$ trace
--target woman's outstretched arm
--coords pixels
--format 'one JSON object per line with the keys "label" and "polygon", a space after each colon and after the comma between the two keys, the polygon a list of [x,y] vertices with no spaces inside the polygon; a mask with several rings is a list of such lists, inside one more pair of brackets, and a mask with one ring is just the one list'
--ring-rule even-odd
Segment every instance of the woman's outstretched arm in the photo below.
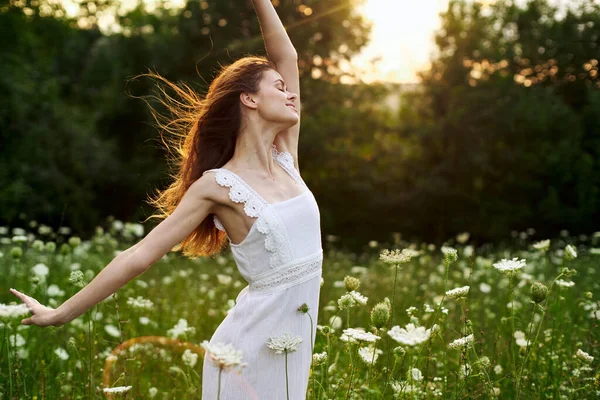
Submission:
{"label": "woman's outstretched arm", "polygon": [[34,324],[40,326],[61,326],[71,321],[114,293],[125,284],[144,272],[154,263],[191,233],[213,210],[214,202],[212,192],[215,186],[210,176],[206,175],[192,184],[172,214],[159,224],[143,239],[139,243],[120,253],[86,286],[56,309],[49,308],[40,304],[36,299],[12,289],[11,292],[27,305],[33,315],[21,321],[23,325],[28,325]]}
{"label": "woman's outstretched arm", "polygon": [[[300,89],[298,65],[298,55],[285,29],[270,0],[253,0],[253,4],[258,17],[267,53],[270,60],[276,64],[277,70],[282,77],[289,92],[295,93],[297,96],[293,102],[300,117],[301,112]],[[298,159],[298,148],[300,121],[297,124],[281,132],[276,136],[274,144],[281,151],[288,151],[292,156],[294,160],[296,169],[299,170]]]}

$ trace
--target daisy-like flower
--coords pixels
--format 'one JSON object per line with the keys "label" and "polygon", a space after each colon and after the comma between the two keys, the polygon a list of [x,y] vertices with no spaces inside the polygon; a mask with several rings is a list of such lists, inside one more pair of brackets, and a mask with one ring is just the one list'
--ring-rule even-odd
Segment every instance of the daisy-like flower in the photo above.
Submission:
{"label": "daisy-like flower", "polygon": [[104,387],[103,392],[106,393],[124,393],[128,391],[133,387],[131,386],[117,386],[119,387],[105,388]]}
{"label": "daisy-like flower", "polygon": [[360,293],[356,291],[352,291],[348,294],[351,296],[352,296],[355,301],[361,305],[366,305],[367,301],[368,301],[368,297],[364,296]]}
{"label": "daisy-like flower", "polygon": [[571,287],[575,285],[575,283],[571,281],[566,281],[561,279],[557,279],[555,282],[558,286],[565,287]]}
{"label": "daisy-like flower", "polygon": [[533,248],[542,252],[544,252],[548,250],[550,246],[550,240],[548,239],[546,239],[533,244],[532,246]]}
{"label": "daisy-like flower", "polygon": [[594,357],[585,352],[580,349],[578,349],[576,353],[576,357],[581,359],[585,361],[590,363],[593,362],[594,358]]}
{"label": "daisy-like flower", "polygon": [[9,304],[11,305],[0,304],[0,320],[6,320],[21,317],[29,314],[29,310],[25,302],[17,305]]}
{"label": "daisy-like flower", "polygon": [[565,248],[565,255],[567,259],[572,260],[576,258],[577,258],[577,252],[574,246],[573,246],[569,244]]}
{"label": "daisy-like flower", "polygon": [[373,343],[377,341],[380,337],[376,335],[369,332],[366,332],[362,329],[358,328],[348,328],[343,331],[342,340],[346,341],[355,342],[368,342]]}
{"label": "daisy-like flower", "polygon": [[393,339],[402,344],[410,346],[414,346],[424,342],[430,338],[431,333],[431,329],[426,329],[422,326],[417,327],[412,323],[406,324],[406,328],[401,328],[397,326],[392,327],[388,332],[388,333]]}
{"label": "daisy-like flower", "polygon": [[499,262],[493,264],[493,267],[505,274],[510,275],[514,274],[520,270],[526,265],[526,261],[523,259],[520,260],[516,257],[511,260],[503,259]]}
{"label": "daisy-like flower", "polygon": [[206,355],[216,364],[222,369],[236,368],[240,369],[246,366],[248,364],[242,361],[242,351],[235,349],[232,344],[227,344],[219,342],[211,344],[206,339],[200,344],[206,351]]}
{"label": "daisy-like flower", "polygon": [[285,332],[285,333],[269,338],[267,345],[270,349],[274,350],[276,354],[288,353],[296,351],[303,340],[300,336],[296,336],[289,332]]}
{"label": "daisy-like flower", "polygon": [[470,334],[470,335],[457,339],[450,343],[448,346],[449,347],[453,349],[460,349],[466,346],[467,346],[473,342],[474,338],[473,334]]}
{"label": "daisy-like flower", "polygon": [[399,264],[408,263],[414,257],[418,256],[421,253],[412,249],[407,248],[402,250],[395,249],[390,251],[389,249],[384,249],[380,254],[380,259],[386,263],[391,264]]}
{"label": "daisy-like flower", "polygon": [[358,353],[363,362],[369,365],[375,364],[377,360],[379,355],[383,353],[383,351],[379,349],[377,349],[373,347],[361,347],[358,351]]}
{"label": "daisy-like flower", "polygon": [[446,292],[446,296],[447,296],[451,298],[457,298],[464,297],[468,294],[470,287],[471,286],[464,286],[457,288],[453,289]]}

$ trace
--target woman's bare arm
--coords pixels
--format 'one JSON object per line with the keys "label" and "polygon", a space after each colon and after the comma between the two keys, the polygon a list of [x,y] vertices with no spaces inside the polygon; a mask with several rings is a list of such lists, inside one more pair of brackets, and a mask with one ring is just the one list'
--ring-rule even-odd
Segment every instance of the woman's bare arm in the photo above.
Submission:
{"label": "woman's bare arm", "polygon": [[135,245],[117,255],[90,283],[69,299],[59,306],[56,310],[43,306],[33,298],[17,291],[10,290],[29,307],[33,315],[21,322],[26,325],[33,324],[41,326],[53,325],[58,326],[65,324],[81,315],[98,303],[111,295],[124,285],[142,273],[191,233],[209,214],[213,212],[214,203],[212,194],[215,189],[214,180],[208,174],[192,184],[185,194],[173,213],[158,225],[143,239]]}
{"label": "woman's bare arm", "polygon": [[[285,29],[270,0],[253,0],[253,4],[259,21],[268,56],[271,61],[276,65],[277,70],[282,77],[284,81],[288,91],[297,94],[294,104],[300,117],[301,113],[300,87],[298,65],[298,55]],[[273,142],[280,151],[288,151],[292,156],[295,163],[295,167],[299,170],[298,158],[298,149],[300,122],[278,133]]]}

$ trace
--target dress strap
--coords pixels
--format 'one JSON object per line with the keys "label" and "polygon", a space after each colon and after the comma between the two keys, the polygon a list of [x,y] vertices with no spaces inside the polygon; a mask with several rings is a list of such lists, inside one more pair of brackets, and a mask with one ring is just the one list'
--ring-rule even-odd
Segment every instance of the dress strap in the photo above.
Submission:
{"label": "dress strap", "polygon": [[290,152],[285,151],[279,152],[274,143],[272,146],[272,156],[295,181],[301,185],[307,187],[300,175],[299,171],[294,167],[294,161],[293,157]]}

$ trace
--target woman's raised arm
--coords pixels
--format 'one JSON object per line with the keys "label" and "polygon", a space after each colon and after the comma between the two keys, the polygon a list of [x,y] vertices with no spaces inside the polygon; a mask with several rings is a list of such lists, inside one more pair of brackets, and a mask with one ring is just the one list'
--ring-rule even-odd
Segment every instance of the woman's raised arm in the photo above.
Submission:
{"label": "woman's raised arm", "polygon": [[86,286],[56,309],[51,308],[41,305],[36,299],[12,289],[11,292],[27,305],[33,315],[21,321],[23,325],[56,326],[63,325],[83,314],[95,305],[114,293],[125,284],[144,272],[154,263],[184,239],[213,211],[214,203],[212,193],[215,189],[214,180],[208,175],[200,178],[191,185],[172,214],[158,225],[143,239],[139,243],[120,253]]}
{"label": "woman's raised arm", "polygon": [[[300,88],[298,64],[298,55],[285,29],[270,0],[253,0],[253,4],[260,24],[262,34],[269,59],[276,65],[277,70],[282,77],[289,92],[295,93],[297,96],[293,102],[296,108],[298,115],[301,116],[301,108]],[[278,150],[289,152],[292,156],[296,169],[299,170],[298,155],[298,149],[300,122],[278,133],[274,141]]]}

